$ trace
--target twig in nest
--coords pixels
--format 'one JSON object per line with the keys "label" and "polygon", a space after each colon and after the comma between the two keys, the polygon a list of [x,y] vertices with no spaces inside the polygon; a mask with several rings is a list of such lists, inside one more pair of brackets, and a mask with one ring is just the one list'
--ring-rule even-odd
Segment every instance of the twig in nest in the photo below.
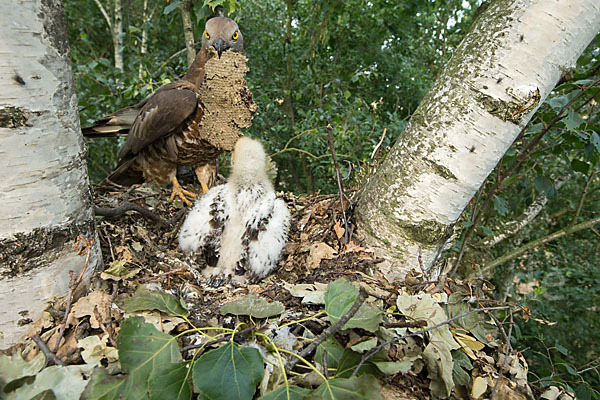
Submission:
{"label": "twig in nest", "polygon": [[140,205],[124,200],[117,208],[112,208],[94,207],[94,211],[97,216],[103,216],[107,218],[115,218],[119,217],[128,211],[135,211],[141,214],[145,218],[154,222],[163,227],[167,228],[171,226],[170,222],[165,220],[148,209]]}
{"label": "twig in nest", "polygon": [[506,369],[508,358],[512,347],[510,342],[512,333],[513,325],[514,324],[512,310],[508,310],[510,311],[510,326],[508,336],[506,333],[502,325],[498,319],[491,313],[488,315],[492,316],[492,317],[504,336],[506,343],[506,352],[505,350],[503,365],[498,378],[492,390],[490,398],[493,399],[498,385],[503,376]]}
{"label": "twig in nest", "polygon": [[415,321],[411,321],[391,322],[386,322],[382,323],[382,326],[386,328],[421,328],[426,326],[427,325],[427,321],[423,320],[419,320]]}
{"label": "twig in nest", "polygon": [[339,192],[341,207],[345,230],[344,235],[344,247],[348,242],[348,224],[345,212],[344,199],[345,196],[342,183],[339,167],[336,156],[332,134],[332,128],[329,123],[326,128],[327,130],[329,141],[331,151],[335,169]]}
{"label": "twig in nest", "polygon": [[88,266],[90,256],[94,239],[88,241],[81,235],[77,237],[76,245],[75,245],[79,252],[79,255],[83,255],[84,248],[86,251],[86,257],[84,265],[77,279],[76,280],[73,271],[69,271],[70,277],[69,290],[67,296],[67,301],[63,321],[59,330],[59,334],[55,345],[54,352],[55,354],[57,352],[66,327],[68,316],[70,312],[73,296],[75,291],[79,285]]}
{"label": "twig in nest", "polygon": [[408,337],[417,336],[430,331],[438,328],[442,326],[450,323],[456,320],[464,317],[470,314],[480,312],[485,312],[497,310],[502,310],[509,309],[508,305],[501,307],[494,307],[477,309],[466,312],[458,315],[440,323],[435,325],[412,333],[408,333],[404,335],[391,339],[381,344],[368,352],[364,355],[351,376],[352,377],[356,376],[356,375],[364,363],[384,348],[384,347],[397,342]]}
{"label": "twig in nest", "polygon": [[57,365],[66,366],[64,365],[68,365],[61,360],[48,348],[46,344],[41,338],[39,335],[33,335],[32,339],[43,353],[45,355],[46,359],[50,361],[52,364]]}
{"label": "twig in nest", "polygon": [[140,279],[140,282],[143,282],[155,280],[165,276],[173,275],[178,274],[191,274],[188,268],[186,267],[183,267],[179,268],[162,273],[148,277]]}
{"label": "twig in nest", "polygon": [[288,364],[285,371],[288,373],[294,368],[301,358],[305,358],[309,354],[320,344],[337,332],[349,320],[354,316],[368,295],[364,288],[360,287],[359,295],[352,306],[345,315],[341,317],[341,319],[327,328],[319,335],[306,347],[299,353],[299,357],[294,357]]}
{"label": "twig in nest", "polygon": [[[188,346],[184,347],[181,351],[186,352],[193,349],[202,348],[206,348],[222,342],[226,342],[231,340],[231,336],[227,336],[217,339],[213,340],[203,344],[193,345]],[[240,336],[250,331],[255,328],[255,326],[251,326],[244,329],[234,334],[234,340]]]}

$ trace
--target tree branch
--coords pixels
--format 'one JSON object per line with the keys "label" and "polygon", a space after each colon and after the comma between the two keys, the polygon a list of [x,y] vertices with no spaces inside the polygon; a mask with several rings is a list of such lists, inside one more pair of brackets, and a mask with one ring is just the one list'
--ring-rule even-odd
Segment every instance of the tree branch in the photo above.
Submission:
{"label": "tree branch", "polygon": [[113,33],[113,26],[112,21],[106,11],[102,4],[101,4],[99,0],[94,0],[95,4],[97,5],[105,19],[110,29],[111,33],[111,36]]}
{"label": "tree branch", "polygon": [[[306,347],[298,354],[301,358],[305,358],[309,354],[320,344],[330,337],[342,327],[349,320],[354,316],[368,295],[364,288],[360,287],[359,295],[352,306],[345,315],[340,318],[340,320],[330,326],[319,335]],[[290,372],[301,359],[298,357],[294,357],[289,363],[286,368],[286,372]]]}
{"label": "tree branch", "polygon": [[564,236],[575,232],[593,227],[596,224],[600,223],[600,217],[575,225],[573,225],[531,242],[513,251],[508,253],[501,257],[489,263],[482,268],[482,272],[488,272],[493,268],[520,255],[529,250]]}
{"label": "tree branch", "polygon": [[[545,206],[548,201],[547,195],[543,192],[538,195],[530,206],[517,218],[504,224],[497,230],[500,232],[482,243],[487,247],[492,247],[509,237],[513,236],[535,219]],[[573,176],[569,175],[565,175],[558,178],[555,184],[556,191],[558,190]]]}

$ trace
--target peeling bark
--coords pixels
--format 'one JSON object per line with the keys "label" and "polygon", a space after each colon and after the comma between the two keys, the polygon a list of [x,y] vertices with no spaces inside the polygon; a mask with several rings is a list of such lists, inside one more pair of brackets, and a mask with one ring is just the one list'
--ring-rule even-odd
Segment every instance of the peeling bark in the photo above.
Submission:
{"label": "peeling bark", "polygon": [[598,32],[600,24],[600,3],[596,0],[498,0],[487,3],[446,67],[422,102],[380,168],[370,177],[359,193],[357,211],[362,230],[367,238],[389,260],[380,269],[391,279],[403,276],[412,269],[419,270],[419,253],[426,269],[436,274],[435,263],[453,235],[454,225],[465,207],[505,152],[564,73],[574,65],[578,57]]}
{"label": "peeling bark", "polygon": [[[0,41],[0,203],[4,205],[0,211],[0,296],[3,300],[3,307],[0,311],[0,348],[8,347],[27,331],[27,324],[40,316],[47,300],[67,293],[70,276],[68,270],[81,271],[85,260],[74,248],[76,237],[80,234],[87,239],[96,239],[94,220],[84,158],[86,149],[80,130],[62,3],[58,0],[19,0],[0,3],[0,37],[12,39]],[[101,262],[99,245],[95,240],[87,272],[88,277]]]}

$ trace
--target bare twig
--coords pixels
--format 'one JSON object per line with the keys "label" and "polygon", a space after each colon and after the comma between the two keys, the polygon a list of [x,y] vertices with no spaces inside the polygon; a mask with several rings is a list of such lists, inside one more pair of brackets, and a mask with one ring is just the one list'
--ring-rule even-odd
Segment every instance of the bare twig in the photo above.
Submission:
{"label": "bare twig", "polygon": [[330,147],[334,164],[338,186],[339,194],[344,225],[345,230],[344,235],[344,247],[348,242],[348,225],[346,216],[345,212],[344,199],[345,196],[338,163],[335,151],[332,133],[332,128],[329,123],[326,128],[328,135]]}
{"label": "bare twig", "polygon": [[594,171],[590,173],[590,175],[587,180],[586,184],[580,197],[577,209],[575,214],[571,222],[571,226],[572,225],[576,224],[578,218],[581,212],[584,202],[585,198],[587,194],[591,183],[595,177],[598,173],[598,170],[594,170]]}
{"label": "bare twig", "polygon": [[32,339],[43,353],[45,355],[46,359],[50,361],[52,364],[57,365],[66,366],[64,365],[68,365],[61,360],[50,350],[46,344],[41,338],[39,335],[33,335]]}
{"label": "bare twig", "polygon": [[73,271],[69,271],[70,277],[69,290],[67,296],[67,301],[63,321],[59,330],[59,334],[55,344],[54,353],[57,353],[62,337],[63,337],[71,307],[73,296],[83,277],[88,265],[94,240],[89,240],[89,241],[82,236],[77,236],[76,247],[81,255],[85,248],[86,251],[86,258],[82,269],[77,279],[76,280]]}
{"label": "bare twig", "polygon": [[427,326],[427,321],[423,320],[418,320],[416,321],[412,321],[390,322],[384,322],[383,321],[382,326],[386,328],[422,328],[426,326]]}
{"label": "bare twig", "polygon": [[367,293],[361,286],[358,298],[356,299],[354,303],[345,315],[340,318],[340,320],[330,326],[319,335],[307,346],[299,353],[299,357],[295,357],[290,361],[286,367],[286,372],[290,372],[294,368],[301,358],[304,358],[314,350],[323,342],[334,334],[354,316],[367,297]]}
{"label": "bare twig", "polygon": [[496,382],[490,396],[490,399],[493,399],[498,385],[501,379],[504,375],[504,371],[506,371],[507,361],[508,363],[508,357],[512,348],[510,342],[514,322],[513,317],[512,310],[509,309],[510,315],[510,326],[508,336],[506,333],[502,325],[498,319],[494,315],[490,313],[489,314],[494,320],[496,324],[501,330],[506,342],[506,350],[504,355],[504,359],[502,369],[500,375],[496,381]]}
{"label": "bare twig", "polygon": [[384,128],[382,135],[379,141],[375,147],[372,153],[370,158],[373,159],[375,155],[379,149],[386,135],[387,128]]}
{"label": "bare twig", "polygon": [[171,223],[165,220],[148,209],[138,204],[130,202],[125,200],[117,207],[113,208],[109,208],[95,207],[94,211],[97,216],[103,216],[107,218],[115,218],[119,217],[129,211],[135,211],[141,214],[145,218],[154,222],[163,227],[170,227]]}
{"label": "bare twig", "polygon": [[141,279],[140,278],[140,282],[143,282],[155,280],[165,276],[173,275],[178,274],[191,274],[188,267],[182,267],[180,268],[179,268],[162,273],[148,277]]}
{"label": "bare twig", "polygon": [[502,306],[500,307],[494,307],[477,309],[466,312],[458,315],[440,323],[430,327],[411,333],[406,334],[389,340],[381,344],[375,348],[371,350],[364,355],[351,376],[354,377],[358,372],[364,363],[384,348],[384,347],[409,337],[416,336],[420,335],[435,329],[471,314],[479,312],[483,312],[509,309],[509,306]]}
{"label": "bare twig", "polygon": [[[186,352],[193,349],[202,348],[206,348],[220,343],[225,342],[231,341],[231,336],[226,336],[221,338],[213,340],[203,344],[192,345],[184,347],[180,352]],[[234,339],[239,336],[249,332],[256,327],[254,326],[250,326],[234,334]]]}

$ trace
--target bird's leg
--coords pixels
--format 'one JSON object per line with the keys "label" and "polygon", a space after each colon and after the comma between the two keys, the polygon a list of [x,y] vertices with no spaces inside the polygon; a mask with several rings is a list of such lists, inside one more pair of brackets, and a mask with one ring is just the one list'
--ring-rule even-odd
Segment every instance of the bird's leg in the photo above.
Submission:
{"label": "bird's leg", "polygon": [[197,195],[195,193],[185,190],[179,183],[175,175],[174,177],[171,178],[172,186],[172,193],[169,199],[170,202],[172,202],[176,195],[181,198],[186,205],[191,206],[192,202],[185,197],[188,196],[194,199]]}
{"label": "bird's leg", "polygon": [[209,188],[213,186],[216,181],[217,170],[216,163],[210,163],[202,165],[196,167],[195,170],[196,175],[202,187],[203,193],[206,193],[209,189]]}

